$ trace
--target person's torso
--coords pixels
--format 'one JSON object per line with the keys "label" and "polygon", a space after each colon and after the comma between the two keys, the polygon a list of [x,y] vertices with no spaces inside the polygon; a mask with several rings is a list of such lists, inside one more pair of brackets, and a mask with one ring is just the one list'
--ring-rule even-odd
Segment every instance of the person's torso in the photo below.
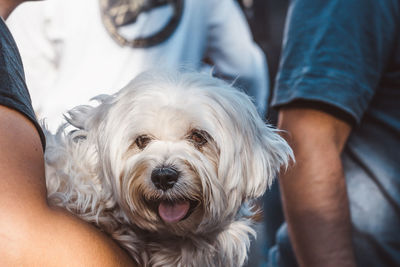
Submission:
{"label": "person's torso", "polygon": [[[45,31],[48,38],[55,48],[56,71],[53,78],[54,86],[47,86],[48,90],[42,93],[42,99],[35,99],[40,104],[41,110],[51,124],[58,125],[61,121],[63,113],[74,106],[87,103],[90,98],[100,94],[113,94],[124,86],[139,73],[153,67],[161,68],[182,67],[199,70],[203,66],[202,61],[206,52],[207,37],[207,20],[210,12],[207,8],[209,1],[183,0],[183,11],[178,25],[170,37],[163,42],[153,46],[144,48],[135,48],[128,46],[122,46],[114,40],[104,26],[101,16],[99,0],[54,0],[41,3],[35,3],[43,6],[35,7],[31,4],[30,8],[44,8],[45,22],[41,31]],[[133,24],[124,26],[127,38],[149,34],[156,28],[162,27],[163,21],[170,16],[171,10],[166,7],[160,7],[148,12],[141,14]]]}
{"label": "person's torso", "polygon": [[396,46],[394,49],[393,56],[387,65],[385,73],[383,74],[373,97],[359,125],[354,128],[347,144],[347,151],[353,155],[359,162],[369,175],[376,177],[377,180],[393,198],[397,198],[400,206],[400,33],[397,38]]}

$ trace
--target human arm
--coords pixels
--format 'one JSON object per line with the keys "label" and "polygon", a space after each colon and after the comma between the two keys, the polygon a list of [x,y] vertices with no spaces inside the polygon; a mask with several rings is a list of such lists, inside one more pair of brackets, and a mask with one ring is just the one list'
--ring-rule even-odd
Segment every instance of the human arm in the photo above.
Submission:
{"label": "human arm", "polygon": [[340,155],[351,129],[349,124],[323,112],[311,109],[299,108],[282,108],[279,113],[279,128],[287,132],[286,139],[291,144],[296,160],[296,164],[286,172],[282,173],[279,177],[285,214],[288,225],[289,233],[296,257],[300,265],[309,267],[318,266],[356,266],[352,244],[349,206]]}
{"label": "human arm", "polygon": [[[304,108],[315,108],[309,103],[318,103],[319,107],[331,107],[331,117],[356,125],[360,123],[374,96],[387,66],[396,37],[398,19],[396,13],[398,1],[346,0],[321,1],[317,0],[293,0],[289,9],[279,73],[277,79],[273,105],[280,108],[282,113],[294,108],[296,103]],[[313,162],[304,163],[304,158],[322,160],[335,154],[333,159],[324,163],[329,164],[319,176],[335,167],[336,172],[341,172],[342,167],[338,162],[337,150],[345,143],[335,147],[329,142],[329,135],[318,141],[324,124],[313,125],[312,117],[305,119],[299,109],[297,113],[293,112],[290,117],[280,121],[280,126],[289,130],[295,140],[296,164],[293,171],[289,172],[288,177],[292,177],[293,185],[297,180],[297,171],[310,171],[314,169],[297,169],[302,166],[312,168],[318,168]],[[330,224],[315,219],[315,236],[323,232],[329,242],[319,242],[309,236],[307,247],[319,249],[314,252],[316,262],[325,256],[328,262],[319,266],[330,266],[329,257],[320,253],[320,251],[331,251],[333,245],[330,240],[336,240],[337,235],[330,230]],[[298,236],[314,235],[314,232],[302,232],[302,222],[298,222],[299,227],[290,227],[293,245],[299,247]],[[322,191],[317,189],[327,184],[323,183],[314,184],[314,177],[309,180],[315,192],[310,195],[317,198]],[[299,216],[293,208],[286,208],[286,215],[293,224],[293,216]],[[327,155],[318,156],[314,147],[318,144],[322,144]],[[303,264],[310,256],[298,255],[298,248],[295,248],[297,259]],[[288,193],[282,195],[283,199],[295,197],[302,192],[296,192],[293,196]],[[324,209],[324,202],[315,201],[317,206],[320,202],[321,213],[328,214]],[[338,132],[344,134],[339,140],[347,140],[346,131],[343,129]],[[303,205],[303,209],[307,209],[307,203],[298,203],[295,205]],[[344,198],[340,205],[346,207]],[[307,133],[311,130],[319,135]],[[348,219],[337,217],[344,222]],[[325,231],[316,231],[325,227]],[[303,152],[298,156],[300,148]],[[342,237],[346,231],[342,229]],[[297,132],[302,127],[302,132]]]}
{"label": "human arm", "polygon": [[48,206],[46,200],[46,189],[44,175],[43,153],[39,136],[34,126],[25,116],[14,110],[0,106],[0,237],[0,266],[7,266],[135,266],[127,254],[109,238],[90,225],[62,210],[54,209]]}

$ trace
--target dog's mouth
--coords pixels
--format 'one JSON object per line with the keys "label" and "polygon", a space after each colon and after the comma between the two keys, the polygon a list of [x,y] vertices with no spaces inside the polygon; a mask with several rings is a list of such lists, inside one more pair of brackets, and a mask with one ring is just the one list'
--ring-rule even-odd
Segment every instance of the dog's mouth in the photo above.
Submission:
{"label": "dog's mouth", "polygon": [[152,203],[153,207],[161,219],[166,223],[170,224],[177,223],[186,219],[190,216],[198,205],[199,201],[195,200],[183,199],[179,199],[174,201],[168,200],[159,200]]}

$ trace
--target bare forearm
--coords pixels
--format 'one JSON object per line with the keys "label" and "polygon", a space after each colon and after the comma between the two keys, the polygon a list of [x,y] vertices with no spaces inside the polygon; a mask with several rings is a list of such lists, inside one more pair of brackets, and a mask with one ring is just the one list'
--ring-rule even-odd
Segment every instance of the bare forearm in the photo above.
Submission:
{"label": "bare forearm", "polygon": [[280,180],[284,202],[286,216],[290,234],[296,254],[301,266],[353,266],[354,260],[352,248],[350,218],[345,184],[343,175],[337,162],[329,161],[321,154],[321,160],[297,158],[299,165],[287,173],[282,176]]}
{"label": "bare forearm", "polygon": [[[349,206],[340,157],[340,153],[344,144],[344,139],[333,134],[328,130],[324,129],[324,120],[308,123],[309,120],[298,123],[304,118],[296,116],[280,118],[280,127],[290,131],[290,139],[296,158],[296,164],[287,172],[281,175],[280,180],[283,202],[290,235],[296,256],[301,266],[355,266],[354,254],[352,244]],[[305,125],[312,127],[308,130]],[[289,116],[294,114],[289,112]]]}

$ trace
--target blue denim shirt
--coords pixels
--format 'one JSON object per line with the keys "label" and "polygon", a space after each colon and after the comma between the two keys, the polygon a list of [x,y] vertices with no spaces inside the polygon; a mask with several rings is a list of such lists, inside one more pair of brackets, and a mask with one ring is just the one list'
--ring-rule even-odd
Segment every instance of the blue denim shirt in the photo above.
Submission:
{"label": "blue denim shirt", "polygon": [[[290,5],[286,27],[283,52],[272,105],[278,107],[295,103],[307,106],[311,103],[316,103],[320,106],[329,107],[333,114],[344,114],[354,126],[343,154],[343,162],[348,189],[357,259],[359,266],[400,266],[400,73],[400,0],[293,0]],[[287,231],[283,228],[282,232],[287,235]]]}

